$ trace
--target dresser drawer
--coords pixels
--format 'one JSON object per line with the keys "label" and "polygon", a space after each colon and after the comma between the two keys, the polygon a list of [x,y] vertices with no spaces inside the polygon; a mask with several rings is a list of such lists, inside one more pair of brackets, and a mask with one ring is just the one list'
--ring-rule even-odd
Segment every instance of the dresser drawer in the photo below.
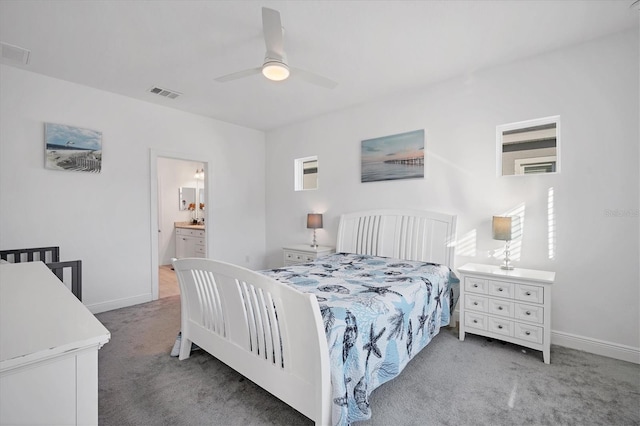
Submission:
{"label": "dresser drawer", "polygon": [[204,230],[200,230],[184,228],[176,228],[176,235],[187,236],[191,236],[204,238],[205,236],[205,232]]}
{"label": "dresser drawer", "polygon": [[284,251],[284,261],[294,262],[298,263],[303,262],[311,262],[315,260],[316,256],[311,254],[303,253],[292,251]]}
{"label": "dresser drawer", "polygon": [[543,324],[544,320],[544,308],[541,306],[528,305],[517,303],[515,303],[514,310],[514,318],[520,320],[524,320],[533,322]]}
{"label": "dresser drawer", "polygon": [[514,284],[505,282],[497,281],[489,281],[488,286],[488,293],[489,295],[501,297],[513,299]]}
{"label": "dresser drawer", "polygon": [[515,299],[517,300],[535,303],[544,303],[544,287],[535,286],[520,284],[515,284]]}
{"label": "dresser drawer", "polygon": [[473,293],[487,294],[488,280],[472,277],[465,277],[465,291]]}
{"label": "dresser drawer", "polygon": [[473,294],[469,294],[465,296],[465,308],[470,310],[483,312],[487,312],[488,308],[487,304],[488,300],[486,297],[471,295]]}
{"label": "dresser drawer", "polygon": [[495,318],[493,317],[489,317],[487,323],[487,330],[491,331],[495,333],[500,334],[507,336],[514,336],[514,323],[506,319]]}
{"label": "dresser drawer", "polygon": [[533,325],[519,323],[515,322],[514,333],[515,331],[514,337],[531,342],[539,344],[543,344],[543,334],[544,330],[543,327],[540,327]]}
{"label": "dresser drawer", "polygon": [[487,317],[483,315],[470,312],[465,312],[465,320],[464,322],[466,327],[474,328],[483,330],[487,330]]}
{"label": "dresser drawer", "polygon": [[498,299],[488,299],[488,312],[492,314],[513,318],[514,314],[514,303],[509,301]]}

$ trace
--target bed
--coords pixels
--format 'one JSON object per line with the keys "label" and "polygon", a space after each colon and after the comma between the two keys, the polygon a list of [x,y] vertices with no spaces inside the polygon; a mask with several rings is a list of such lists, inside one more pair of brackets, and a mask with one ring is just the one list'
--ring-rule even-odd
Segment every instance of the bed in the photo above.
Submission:
{"label": "bed", "polygon": [[448,322],[457,298],[459,283],[452,271],[456,217],[451,215],[414,210],[375,210],[341,215],[335,253],[310,263],[258,272],[227,263],[208,259],[180,259],[173,262],[180,283],[182,310],[180,360],[187,359],[194,343],[311,419],[318,425],[347,424],[371,417],[368,395],[377,387],[401,373],[404,367]]}

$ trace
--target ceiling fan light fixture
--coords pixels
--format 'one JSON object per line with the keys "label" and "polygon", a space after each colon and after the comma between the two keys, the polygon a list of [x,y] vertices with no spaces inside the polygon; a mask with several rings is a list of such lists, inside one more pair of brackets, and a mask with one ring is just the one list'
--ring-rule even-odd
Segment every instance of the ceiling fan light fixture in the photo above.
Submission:
{"label": "ceiling fan light fixture", "polygon": [[285,80],[289,77],[290,71],[288,67],[285,63],[277,61],[270,61],[264,63],[262,69],[262,74],[268,79],[274,81],[281,81]]}

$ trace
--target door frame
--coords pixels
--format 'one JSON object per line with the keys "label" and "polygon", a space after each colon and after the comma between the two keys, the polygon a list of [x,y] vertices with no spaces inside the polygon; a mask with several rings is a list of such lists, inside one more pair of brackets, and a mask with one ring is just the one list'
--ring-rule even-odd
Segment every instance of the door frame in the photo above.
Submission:
{"label": "door frame", "polygon": [[[204,182],[206,203],[210,205],[211,196],[210,173],[210,167],[211,161],[201,155],[158,150],[151,148],[150,151],[150,222],[151,266],[151,288],[152,300],[157,300],[159,297],[159,272],[158,249],[159,216],[158,213],[158,158],[167,158],[171,159],[202,163],[205,173]],[[205,248],[208,257],[210,251],[209,243],[211,236],[211,232],[212,228],[210,218],[212,210],[209,208],[204,210],[204,217],[207,230],[205,233]]]}

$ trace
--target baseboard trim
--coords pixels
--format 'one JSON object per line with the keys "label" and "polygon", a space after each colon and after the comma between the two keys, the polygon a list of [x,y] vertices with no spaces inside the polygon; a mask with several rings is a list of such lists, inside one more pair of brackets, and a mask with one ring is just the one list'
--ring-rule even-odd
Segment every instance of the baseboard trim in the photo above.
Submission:
{"label": "baseboard trim", "polygon": [[551,331],[551,344],[557,345],[573,349],[582,350],[591,353],[638,364],[640,364],[640,348],[633,347],[572,334],[563,332]]}
{"label": "baseboard trim", "polygon": [[86,306],[91,313],[95,314],[121,308],[139,304],[148,302],[154,300],[151,293],[146,294],[140,295],[128,298],[119,299],[95,304],[87,305]]}

